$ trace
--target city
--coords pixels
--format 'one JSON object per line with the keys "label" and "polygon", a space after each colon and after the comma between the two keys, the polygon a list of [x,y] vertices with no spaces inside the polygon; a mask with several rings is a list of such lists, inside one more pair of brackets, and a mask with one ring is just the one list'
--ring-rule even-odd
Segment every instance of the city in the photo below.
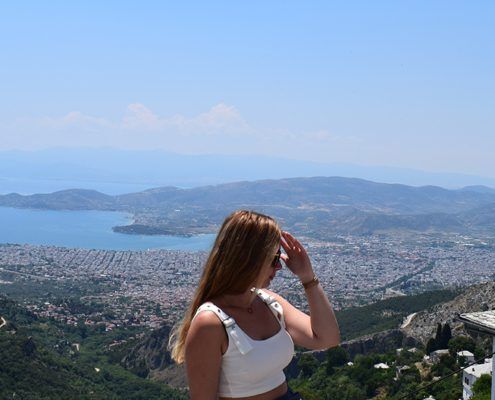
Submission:
{"label": "city", "polygon": [[[199,278],[208,253],[163,250],[125,251],[90,250],[43,246],[5,244],[0,246],[0,287],[9,295],[17,293],[16,298],[37,314],[74,324],[82,319],[87,325],[99,324],[109,331],[117,326],[137,326],[156,328],[164,324],[170,326],[178,322],[189,302]],[[491,280],[495,274],[495,240],[491,238],[478,238],[456,235],[435,236],[421,235],[403,237],[399,236],[339,237],[333,242],[319,242],[312,240],[303,240],[311,257],[315,271],[336,308],[341,309],[366,304],[391,296],[411,294],[433,289],[462,287]],[[287,269],[281,269],[270,287],[299,307],[306,309],[305,300],[298,281]],[[63,300],[78,296],[83,304],[93,304],[94,307],[69,307]]]}

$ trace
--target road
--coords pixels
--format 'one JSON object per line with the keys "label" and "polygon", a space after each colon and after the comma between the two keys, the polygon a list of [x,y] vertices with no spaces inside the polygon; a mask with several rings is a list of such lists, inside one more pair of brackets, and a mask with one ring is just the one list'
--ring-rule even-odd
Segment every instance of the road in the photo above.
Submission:
{"label": "road", "polygon": [[400,327],[402,329],[407,327],[410,323],[417,313],[413,313],[409,315],[408,315]]}

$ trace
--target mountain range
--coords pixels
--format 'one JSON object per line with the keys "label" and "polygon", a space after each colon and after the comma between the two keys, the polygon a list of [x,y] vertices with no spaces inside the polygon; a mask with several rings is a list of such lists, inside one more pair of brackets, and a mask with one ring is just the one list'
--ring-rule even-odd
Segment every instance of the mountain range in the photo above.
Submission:
{"label": "mountain range", "polygon": [[[209,154],[197,155],[179,154],[157,150],[151,151],[135,151],[110,148],[51,148],[37,151],[0,151],[0,193],[4,194],[13,191],[28,194],[75,188],[95,189],[111,194],[121,194],[127,192],[133,186],[140,189],[162,186],[192,187],[246,180],[279,179],[294,177],[331,176],[354,177],[369,180],[390,183],[402,183],[415,186],[434,185],[452,188],[458,188],[468,185],[480,185],[495,187],[495,178],[456,173],[436,172],[386,166],[357,165],[331,162],[326,163],[284,158],[276,156],[236,155]],[[23,184],[15,184],[16,180]]]}
{"label": "mountain range", "polygon": [[399,184],[378,183],[354,178],[332,177],[314,177],[238,182],[185,189],[174,187],[160,187],[139,192],[113,196],[90,190],[76,189],[65,190],[47,194],[21,195],[15,193],[0,196],[0,206],[60,210],[99,210],[128,212],[134,214],[134,223],[128,226],[115,227],[114,230],[125,233],[186,235],[215,232],[224,217],[234,209],[252,209],[275,216],[285,228],[307,236],[323,239],[340,234],[366,234],[395,231],[476,233],[492,234],[495,230],[495,190],[488,187],[473,186],[455,190],[432,186],[416,187]]}

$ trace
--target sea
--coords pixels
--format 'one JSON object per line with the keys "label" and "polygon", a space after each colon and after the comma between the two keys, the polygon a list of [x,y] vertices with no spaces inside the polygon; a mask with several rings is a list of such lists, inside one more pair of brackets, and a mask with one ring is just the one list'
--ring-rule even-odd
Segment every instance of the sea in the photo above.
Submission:
{"label": "sea", "polygon": [[113,232],[112,227],[118,225],[125,225],[132,222],[132,216],[128,214],[119,212],[93,211],[64,211],[19,209],[7,207],[0,207],[0,243],[43,245],[76,248],[114,250],[126,250],[139,251],[153,249],[159,249],[193,251],[208,251],[212,246],[215,235],[211,234],[196,235],[189,237],[158,235],[154,236],[144,235],[132,235]]}
{"label": "sea", "polygon": [[[44,245],[75,248],[140,251],[151,249],[159,249],[193,251],[209,251],[216,235],[212,234],[195,235],[190,237],[159,235],[132,235],[113,232],[111,227],[119,225],[126,225],[132,222],[132,215],[120,212],[92,211],[63,211],[20,209],[5,207],[0,207],[0,243]],[[142,191],[157,186],[144,183],[77,181],[5,178],[0,176],[0,194],[17,193],[25,195],[37,193],[50,193],[55,191],[76,188],[82,188],[96,190],[106,194],[112,195]]]}

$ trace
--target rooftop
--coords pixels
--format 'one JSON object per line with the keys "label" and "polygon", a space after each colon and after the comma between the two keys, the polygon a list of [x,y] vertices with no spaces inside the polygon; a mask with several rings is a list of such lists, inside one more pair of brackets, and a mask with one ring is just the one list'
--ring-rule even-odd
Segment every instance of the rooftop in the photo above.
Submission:
{"label": "rooftop", "polygon": [[495,310],[488,311],[471,313],[462,314],[459,316],[460,320],[464,322],[469,328],[475,329],[485,333],[495,335]]}
{"label": "rooftop", "polygon": [[492,370],[492,359],[488,359],[486,363],[474,365],[467,368],[464,371],[465,374],[469,374],[475,376],[476,378],[480,378],[482,374],[491,374]]}

